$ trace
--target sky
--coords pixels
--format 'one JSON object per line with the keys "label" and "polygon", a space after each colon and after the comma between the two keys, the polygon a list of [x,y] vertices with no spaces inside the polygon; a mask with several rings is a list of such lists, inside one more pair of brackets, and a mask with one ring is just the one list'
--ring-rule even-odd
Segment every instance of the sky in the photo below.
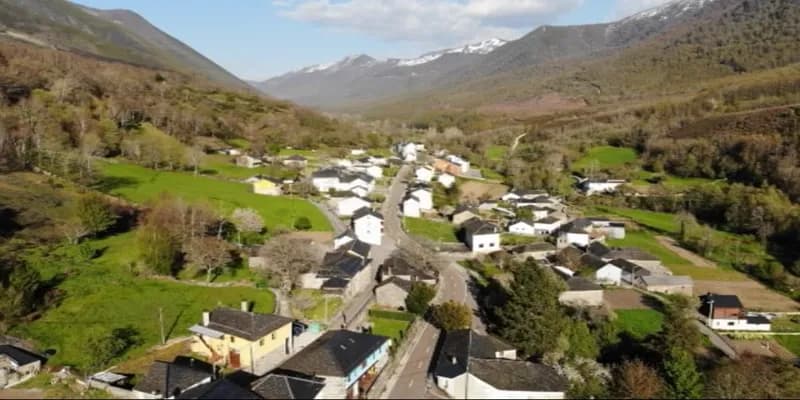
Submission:
{"label": "sky", "polygon": [[376,58],[413,58],[426,52],[464,45],[495,37],[513,40],[543,25],[566,25],[608,22],[663,3],[668,0],[202,0],[180,1],[158,0],[73,0],[80,4],[102,9],[127,9],[137,12],[159,28],[192,47],[241,78],[251,80],[262,80],[311,65],[336,61],[348,55],[367,54]]}

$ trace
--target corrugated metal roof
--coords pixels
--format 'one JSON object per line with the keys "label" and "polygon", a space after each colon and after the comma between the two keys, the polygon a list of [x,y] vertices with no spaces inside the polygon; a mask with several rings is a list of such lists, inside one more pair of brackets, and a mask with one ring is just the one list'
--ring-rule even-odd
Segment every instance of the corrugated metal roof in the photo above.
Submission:
{"label": "corrugated metal roof", "polygon": [[221,338],[225,335],[220,332],[206,327],[201,325],[194,325],[188,329],[189,331],[205,336],[211,337],[217,339]]}

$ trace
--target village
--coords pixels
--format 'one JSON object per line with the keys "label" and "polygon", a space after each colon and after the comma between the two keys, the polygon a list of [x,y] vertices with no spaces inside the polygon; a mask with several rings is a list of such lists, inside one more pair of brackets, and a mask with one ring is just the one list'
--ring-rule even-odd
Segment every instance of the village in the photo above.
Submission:
{"label": "village", "polygon": [[[519,188],[452,204],[440,199],[462,181],[482,181],[481,173],[463,158],[440,149],[429,154],[424,145],[404,142],[393,145],[390,155],[368,155],[366,150],[354,149],[345,158],[313,161],[297,154],[277,159],[257,159],[232,148],[217,151],[238,167],[252,169],[267,163],[279,163],[298,172],[292,179],[255,175],[243,180],[257,196],[279,196],[305,183],[321,195],[316,204],[328,216],[335,231],[331,244],[306,242],[324,251],[316,268],[298,275],[294,292],[319,293],[315,307],[325,311],[313,318],[297,318],[291,299],[282,299],[275,314],[255,312],[251,303],[244,300],[238,308],[219,307],[194,316],[196,323],[189,328],[188,351],[169,360],[155,359],[142,377],[111,369],[91,374],[86,384],[120,398],[406,398],[410,397],[565,398],[569,383],[559,372],[546,364],[517,359],[517,350],[489,333],[474,290],[475,282],[487,279],[485,265],[502,265],[502,260],[532,261],[558,276],[565,288],[557,298],[563,306],[578,309],[613,307],[623,290],[636,296],[696,295],[692,277],[672,274],[659,257],[642,249],[608,244],[625,238],[630,228],[627,220],[581,214],[559,197],[537,188]],[[767,311],[751,312],[735,292],[708,293],[702,295],[696,317],[698,327],[721,352],[735,357],[736,352],[720,332],[769,332],[776,314]],[[424,305],[458,301],[473,310],[469,326],[439,334],[439,329],[409,311],[409,298],[423,286],[433,290]],[[44,358],[20,346],[0,345],[0,387],[11,387],[37,376]],[[458,242],[433,243],[410,226],[421,221],[448,227]],[[586,197],[614,192],[624,180],[586,180],[575,182]],[[251,268],[262,268],[271,261],[254,248],[248,262]],[[382,330],[377,321],[401,326]]]}

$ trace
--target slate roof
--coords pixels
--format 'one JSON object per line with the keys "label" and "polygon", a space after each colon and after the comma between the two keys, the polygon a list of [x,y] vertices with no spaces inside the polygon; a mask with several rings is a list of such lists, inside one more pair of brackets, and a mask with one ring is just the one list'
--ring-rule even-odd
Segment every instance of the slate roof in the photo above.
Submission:
{"label": "slate roof", "polygon": [[595,241],[590,244],[587,248],[587,252],[594,255],[598,257],[603,257],[611,251],[607,246],[600,242]]}
{"label": "slate roof", "polygon": [[413,282],[409,281],[395,277],[391,277],[377,285],[376,289],[385,286],[392,284],[402,289],[406,292],[410,292]]}
{"label": "slate roof", "polygon": [[315,171],[311,174],[312,178],[337,178],[340,176],[341,172],[339,169],[333,168],[326,168]]}
{"label": "slate roof", "polygon": [[257,399],[261,399],[262,397],[250,390],[241,386],[230,380],[225,378],[210,382],[188,390],[180,394],[177,399],[210,399],[229,400],[242,399],[246,400]]}
{"label": "slate roof", "polygon": [[477,211],[474,206],[469,205],[465,205],[461,204],[463,205],[458,205],[452,215],[456,215],[465,212],[469,212],[477,215]]}
{"label": "slate roof", "polygon": [[379,219],[383,220],[383,216],[379,213],[375,211],[368,207],[362,207],[354,212],[352,219],[354,221],[355,221],[364,217],[369,216],[373,216]]}
{"label": "slate roof", "polygon": [[769,319],[761,315],[756,315],[752,316],[746,316],[747,323],[750,324],[770,324],[771,322]]}
{"label": "slate roof", "polygon": [[604,260],[592,254],[585,254],[580,258],[580,262],[582,266],[590,269],[597,270],[608,264]]}
{"label": "slate roof", "polygon": [[206,327],[217,331],[245,339],[251,341],[257,340],[292,322],[292,320],[288,318],[273,314],[268,314],[247,312],[231,308],[226,308],[220,307],[210,312],[209,323]]}
{"label": "slate roof", "polygon": [[590,291],[603,290],[600,286],[595,284],[587,279],[582,277],[572,277],[566,281],[567,286],[570,291]]}
{"label": "slate roof", "polygon": [[145,393],[157,393],[163,396],[174,396],[182,392],[189,387],[196,385],[205,380],[213,377],[213,373],[210,373],[205,367],[207,364],[197,361],[198,365],[204,365],[196,367],[189,365],[178,364],[173,362],[155,361],[150,367],[149,371],[134,388],[134,390]]}
{"label": "slate roof", "polygon": [[438,353],[434,372],[438,376],[453,378],[458,376],[466,372],[468,365],[474,359],[492,359],[496,358],[496,353],[510,350],[514,350],[514,348],[498,339],[487,335],[481,335],[469,329],[446,332]]}
{"label": "slate roof", "polygon": [[372,354],[386,343],[389,339],[385,337],[342,330],[335,330],[327,332],[281,365],[280,369],[299,373],[308,376],[322,376],[345,377]]}
{"label": "slate roof", "polygon": [[743,308],[743,305],[737,295],[724,295],[709,293],[702,297],[704,303],[708,304],[709,300],[712,299],[714,300],[714,307],[717,308],[721,307],[724,308]]}
{"label": "slate roof", "polygon": [[534,222],[537,222],[535,223],[548,224],[548,225],[551,224],[556,223],[560,221],[559,219],[553,216],[549,216]]}
{"label": "slate roof", "polygon": [[364,259],[356,255],[351,254],[346,251],[339,251],[345,248],[343,247],[335,252],[326,253],[323,259],[322,265],[322,269],[319,274],[322,276],[340,276],[353,277],[365,267],[367,263]]}
{"label": "slate roof", "polygon": [[525,224],[531,227],[535,226],[534,225],[534,222],[529,220],[523,219],[518,219],[520,220],[515,220],[510,223],[509,222],[509,227],[519,224]]}
{"label": "slate roof", "polygon": [[565,392],[569,385],[567,379],[559,374],[552,368],[545,365],[523,361],[499,359],[472,359],[469,370],[471,374],[496,388],[500,390],[509,391],[554,392]]}
{"label": "slate roof", "polygon": [[324,282],[321,287],[322,289],[337,290],[345,289],[349,284],[350,280],[340,277],[332,277]]}
{"label": "slate roof", "polygon": [[307,379],[272,373],[267,375],[251,384],[251,389],[263,399],[313,399],[324,388],[325,384],[318,380]]}
{"label": "slate roof", "polygon": [[482,220],[478,218],[472,218],[464,223],[463,226],[464,230],[470,235],[480,235],[495,234],[500,232],[499,228],[495,225],[491,223]]}
{"label": "slate roof", "polygon": [[620,249],[614,249],[607,253],[603,258],[617,259],[619,258],[629,260],[652,261],[659,261],[659,258],[639,249],[635,248],[624,248]]}
{"label": "slate roof", "polygon": [[415,276],[419,279],[429,280],[430,279],[436,279],[435,275],[429,271],[425,271],[409,263],[405,258],[397,256],[393,256],[386,260],[381,267],[381,274],[402,275],[409,275],[413,277]]}
{"label": "slate roof", "polygon": [[624,259],[615,259],[609,262],[626,272],[636,271],[638,272],[639,270],[646,271],[638,265]]}
{"label": "slate roof", "polygon": [[2,344],[4,345],[0,345],[0,355],[6,356],[14,361],[18,366],[23,366],[34,363],[38,361],[40,362],[43,361],[43,357],[38,356],[35,354],[29,351],[19,347],[7,344]]}

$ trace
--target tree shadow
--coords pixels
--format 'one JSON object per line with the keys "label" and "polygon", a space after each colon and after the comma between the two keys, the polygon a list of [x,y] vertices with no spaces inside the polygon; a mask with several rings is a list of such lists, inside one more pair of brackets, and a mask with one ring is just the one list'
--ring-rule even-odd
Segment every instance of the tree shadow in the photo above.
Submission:
{"label": "tree shadow", "polygon": [[24,227],[15,220],[19,215],[19,211],[9,208],[2,208],[0,211],[0,237],[10,237]]}
{"label": "tree shadow", "polygon": [[166,331],[165,336],[165,340],[169,340],[176,328],[180,319],[184,313],[185,308],[182,308],[178,313],[174,319],[168,330]]}
{"label": "tree shadow", "polygon": [[113,177],[107,176],[101,178],[95,183],[90,187],[101,192],[107,193],[120,188],[130,187],[137,186],[141,181],[137,179],[129,177]]}

